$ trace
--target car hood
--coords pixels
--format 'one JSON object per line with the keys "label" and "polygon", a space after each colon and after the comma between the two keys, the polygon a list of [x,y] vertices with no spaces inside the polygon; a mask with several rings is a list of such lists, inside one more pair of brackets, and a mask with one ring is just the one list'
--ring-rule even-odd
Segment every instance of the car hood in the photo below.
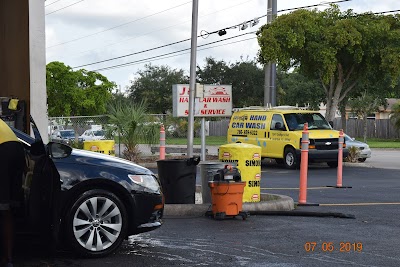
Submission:
{"label": "car hood", "polygon": [[360,141],[355,140],[353,141],[349,141],[345,143],[349,146],[363,147],[366,147],[367,145],[367,144]]}
{"label": "car hood", "polygon": [[101,165],[118,168],[119,169],[125,169],[126,171],[133,172],[139,174],[153,174],[153,172],[148,169],[144,167],[127,160],[118,157],[106,155],[101,153],[84,150],[77,149],[73,149],[71,155],[77,163],[84,164],[97,165]]}

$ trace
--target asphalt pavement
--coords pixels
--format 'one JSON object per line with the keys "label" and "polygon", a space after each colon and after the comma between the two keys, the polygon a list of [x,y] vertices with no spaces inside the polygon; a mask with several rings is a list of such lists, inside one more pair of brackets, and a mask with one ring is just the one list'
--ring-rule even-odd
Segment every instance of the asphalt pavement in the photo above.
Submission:
{"label": "asphalt pavement", "polygon": [[[286,211],[294,210],[298,196],[285,195],[277,190],[269,191],[262,190],[262,197],[260,202],[252,203],[243,203],[243,210],[253,212]],[[361,163],[344,163],[344,167],[373,168],[400,169],[400,149],[372,149],[372,157]],[[203,203],[201,198],[202,194],[201,186],[203,177],[202,177],[198,166],[198,171],[196,177],[197,190],[196,191],[196,200],[195,204],[165,204],[165,215],[178,216],[198,216],[205,213],[210,207],[209,203]],[[263,165],[267,170],[263,172],[268,172],[268,168],[277,168],[281,170],[282,166],[276,164],[274,160],[264,160]],[[143,165],[151,169],[155,173],[157,173],[157,163],[146,163],[141,165]],[[209,146],[208,149],[212,154],[217,155],[218,153],[218,147],[214,146]],[[327,168],[325,164],[321,163],[322,164],[310,164],[310,168]],[[329,187],[338,185],[336,180],[330,183]],[[291,171],[287,170],[283,169],[278,172],[285,174]],[[319,203],[307,203],[308,205],[317,204]],[[271,200],[271,195],[273,196],[274,200]],[[344,183],[342,187],[347,187]],[[264,177],[262,181],[266,180]],[[209,190],[208,188],[203,190]]]}
{"label": "asphalt pavement", "polygon": [[[363,163],[345,164],[343,171],[343,188],[335,188],[337,180],[337,170],[329,168],[324,164],[311,164],[308,169],[307,190],[307,206],[296,206],[295,210],[288,210],[274,213],[269,211],[251,216],[244,221],[238,218],[219,221],[205,217],[203,213],[204,207],[193,212],[176,214],[166,212],[163,226],[154,231],[130,237],[116,253],[105,258],[97,259],[86,259],[78,258],[69,251],[60,249],[54,256],[47,256],[33,245],[23,246],[17,252],[16,266],[122,266],[266,266],[270,267],[347,266],[400,266],[400,258],[398,254],[400,243],[398,232],[400,217],[400,150],[377,150],[373,149],[372,158]],[[299,194],[299,170],[287,170],[271,161],[262,165],[261,192],[268,195],[279,195],[289,197],[296,204]],[[328,216],[333,214],[350,215],[346,217]],[[189,206],[199,207],[204,204],[194,204]],[[167,204],[165,209],[172,208],[171,204]]]}

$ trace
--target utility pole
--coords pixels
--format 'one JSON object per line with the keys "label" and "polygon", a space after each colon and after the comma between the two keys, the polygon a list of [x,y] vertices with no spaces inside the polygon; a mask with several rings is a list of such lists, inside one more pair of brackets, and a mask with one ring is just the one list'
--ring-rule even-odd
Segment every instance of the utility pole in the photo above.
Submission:
{"label": "utility pole", "polygon": [[[271,62],[270,62],[265,65],[264,69],[265,73],[264,96],[264,106],[269,106],[267,105],[271,104],[271,106],[276,106],[276,64]],[[277,13],[277,0],[268,0],[267,11],[267,22],[268,24],[272,22],[276,17]]]}
{"label": "utility pole", "polygon": [[191,46],[190,69],[190,74],[189,97],[189,109],[188,120],[187,153],[188,157],[193,157],[193,149],[194,127],[194,99],[196,84],[196,64],[197,42],[198,15],[198,0],[193,0],[192,11],[192,19],[191,42]]}

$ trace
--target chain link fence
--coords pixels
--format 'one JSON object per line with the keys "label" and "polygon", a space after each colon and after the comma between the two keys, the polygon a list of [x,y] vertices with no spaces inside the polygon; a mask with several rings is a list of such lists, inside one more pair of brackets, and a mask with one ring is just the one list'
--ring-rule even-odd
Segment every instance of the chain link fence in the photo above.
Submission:
{"label": "chain link fence", "polygon": [[[89,130],[94,131],[103,130],[103,135],[95,140],[107,139],[115,141],[115,156],[124,157],[123,152],[125,148],[124,144],[120,143],[119,138],[117,133],[107,130],[110,128],[116,128],[109,124],[109,115],[100,115],[96,116],[57,117],[49,117],[48,130],[49,141],[57,141],[66,143],[76,148],[83,149],[85,141],[89,141],[82,135]],[[171,115],[163,114],[150,114],[148,121],[144,124],[154,124],[160,127],[164,126],[166,136],[167,154],[178,155],[184,155],[188,152],[186,143],[187,138],[188,122],[187,118],[176,118]],[[223,119],[220,121],[206,121],[205,128],[206,136],[226,136],[229,120]],[[157,158],[159,154],[159,143],[154,144],[138,144],[139,157],[143,160],[146,158],[153,160]],[[201,125],[201,120],[195,117],[194,130],[195,130],[194,137],[200,137]],[[207,153],[217,154],[215,147],[210,146],[206,148]],[[193,154],[200,154],[200,145],[194,145]],[[68,137],[64,138],[60,135],[68,132]],[[159,131],[157,131],[157,140],[159,140]]]}
{"label": "chain link fence", "polygon": [[[108,140],[114,140],[115,144],[115,156],[124,157],[123,154],[125,148],[124,144],[120,143],[118,135],[112,132],[106,132],[110,125],[108,115],[100,115],[98,116],[60,117],[50,117],[49,120],[48,130],[49,140],[54,141],[63,141],[56,135],[61,131],[69,131],[70,136],[67,143],[73,147],[83,149],[84,147],[84,141],[82,135],[86,130],[101,130],[105,132],[104,138]],[[188,122],[187,118],[176,118],[171,115],[161,114],[150,114],[148,121],[144,124],[154,124],[159,127],[164,126],[166,137],[166,151],[167,155],[177,156],[178,155],[183,156],[187,154],[187,136]],[[379,138],[400,138],[400,132],[391,124],[389,120],[368,120],[367,131],[368,138],[374,137]],[[226,117],[218,120],[205,121],[205,130],[206,136],[215,136],[226,137],[229,121]],[[139,152],[138,157],[143,161],[153,161],[159,158],[159,142],[152,144],[140,144],[136,146]],[[351,136],[358,137],[362,136],[363,130],[362,120],[348,120],[347,127],[347,131]],[[206,155],[214,156],[218,154],[218,146],[206,145]],[[194,130],[195,129],[194,137],[200,137],[201,119],[195,118]],[[193,152],[196,155],[200,155],[201,145],[194,145]],[[340,121],[336,119],[334,123],[335,129],[339,129]],[[156,131],[156,140],[159,140],[159,131]]]}

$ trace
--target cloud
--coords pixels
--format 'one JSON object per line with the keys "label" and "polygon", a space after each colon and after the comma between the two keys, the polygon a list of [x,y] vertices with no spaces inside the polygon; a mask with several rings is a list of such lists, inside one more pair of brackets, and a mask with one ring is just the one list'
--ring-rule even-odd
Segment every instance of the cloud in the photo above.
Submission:
{"label": "cloud", "polygon": [[[138,70],[143,68],[146,63],[157,65],[167,65],[173,68],[184,69],[189,75],[190,61],[190,40],[171,46],[143,53],[139,52],[191,38],[192,1],[175,1],[153,0],[144,1],[130,0],[86,0],[76,3],[80,0],[61,0],[56,3],[49,5],[53,1],[47,0],[45,13],[49,13],[72,4],[76,4],[46,16],[46,32],[47,62],[56,61],[61,61],[72,67],[83,65],[118,57],[119,59],[82,67],[89,70],[94,70],[125,63],[134,62],[128,66],[100,72],[110,80],[114,81],[123,88],[127,86]],[[226,28],[267,14],[267,0],[205,0],[199,2],[198,25],[198,34]],[[222,41],[208,46],[200,47],[197,53],[197,65],[203,65],[205,57],[211,57],[233,63],[243,58],[256,58],[258,50],[258,44],[254,34],[233,38],[233,37],[243,33],[255,31],[267,20],[263,16],[257,26],[248,28],[244,31],[237,29],[227,29],[227,34],[222,36],[215,34],[198,38],[198,46],[213,42]],[[339,4],[342,10],[352,8],[356,12],[370,11],[375,12],[397,9],[400,4],[393,0],[379,1],[355,0]],[[300,2],[285,0],[279,0],[278,5],[278,11],[285,9],[317,4],[319,1],[305,0]],[[148,59],[164,54],[175,52],[184,49],[189,49],[176,55],[169,55],[165,58]],[[124,57],[120,57],[134,52],[139,54]],[[222,42],[226,38],[232,38]]]}

